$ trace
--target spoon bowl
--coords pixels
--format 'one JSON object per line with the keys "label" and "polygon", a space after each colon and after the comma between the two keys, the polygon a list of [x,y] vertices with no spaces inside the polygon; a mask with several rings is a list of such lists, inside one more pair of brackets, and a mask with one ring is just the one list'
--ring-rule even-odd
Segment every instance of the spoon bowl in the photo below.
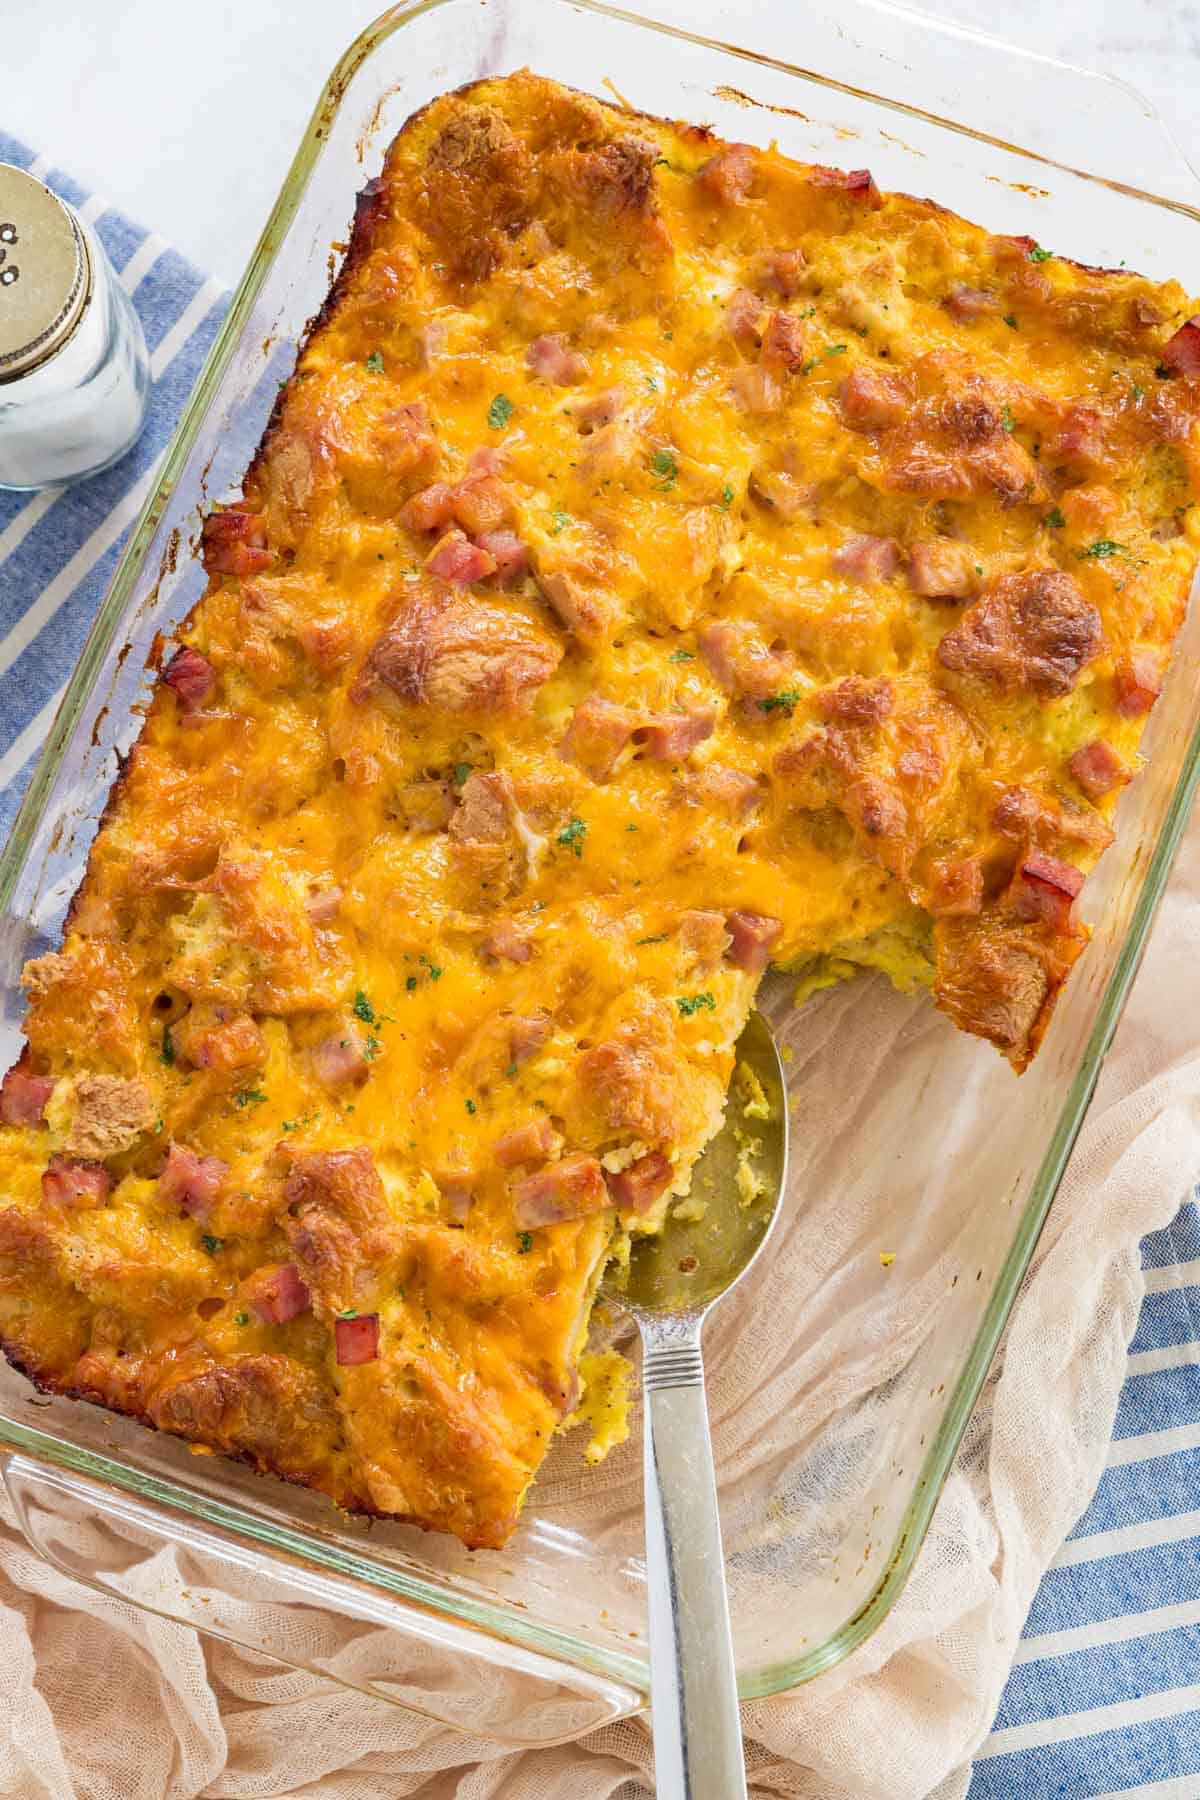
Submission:
{"label": "spoon bowl", "polygon": [[761,1254],[777,1217],[785,1183],[788,1152],[788,1122],[785,1074],[779,1050],[763,1014],[753,1010],[737,1042],[737,1063],[723,1124],[695,1164],[691,1193],[701,1217],[691,1217],[691,1208],[672,1209],[660,1233],[634,1239],[628,1267],[609,1274],[604,1283],[605,1296],[637,1315],[703,1313],[737,1283]]}

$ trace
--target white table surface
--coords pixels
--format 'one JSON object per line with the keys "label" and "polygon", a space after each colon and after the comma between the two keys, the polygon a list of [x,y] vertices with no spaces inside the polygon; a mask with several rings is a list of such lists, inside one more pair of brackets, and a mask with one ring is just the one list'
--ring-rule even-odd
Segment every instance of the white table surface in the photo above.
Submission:
{"label": "white table surface", "polygon": [[[109,202],[169,239],[204,269],[233,282],[249,256],[322,83],[343,48],[382,8],[382,0],[54,0],[0,0],[0,123],[106,196]],[[1005,0],[940,0],[930,11],[1050,55],[1120,76],[1144,92],[1200,167],[1200,122],[1194,99],[1200,20],[1198,0]],[[688,19],[686,0],[656,0],[656,12]],[[730,36],[736,40],[736,6],[730,5]],[[798,0],[777,0],[782,10]]]}

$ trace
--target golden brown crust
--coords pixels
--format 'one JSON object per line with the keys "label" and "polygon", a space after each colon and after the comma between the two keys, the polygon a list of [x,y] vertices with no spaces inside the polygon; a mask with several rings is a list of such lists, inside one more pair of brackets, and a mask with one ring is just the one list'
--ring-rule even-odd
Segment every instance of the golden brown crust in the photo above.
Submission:
{"label": "golden brown crust", "polygon": [[239,500],[204,523],[207,591],[172,655],[106,810],[61,949],[29,965],[28,1045],[0,1127],[0,1337],[9,1356],[54,1391],[79,1394],[365,1508],[455,1532],[469,1544],[501,1543],[578,1384],[575,1363],[597,1273],[620,1221],[653,1225],[718,1121],[738,1030],[764,962],[879,961],[879,944],[909,946],[897,978],[935,963],[937,1004],[1023,1068],[1084,939],[1072,910],[1136,751],[1193,574],[1199,395],[1180,288],[1085,269],[849,175],[624,112],[523,74],[440,99],[410,121],[360,200],[348,258],[277,403]]}

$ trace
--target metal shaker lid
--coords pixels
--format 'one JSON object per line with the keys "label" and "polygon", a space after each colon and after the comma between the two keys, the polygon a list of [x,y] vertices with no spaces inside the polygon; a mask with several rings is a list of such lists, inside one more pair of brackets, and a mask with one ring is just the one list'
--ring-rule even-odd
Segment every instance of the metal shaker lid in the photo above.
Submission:
{"label": "metal shaker lid", "polygon": [[90,260],[85,241],[71,211],[48,189],[20,168],[0,163],[0,384],[26,374],[56,352],[70,336],[87,303],[91,279]]}

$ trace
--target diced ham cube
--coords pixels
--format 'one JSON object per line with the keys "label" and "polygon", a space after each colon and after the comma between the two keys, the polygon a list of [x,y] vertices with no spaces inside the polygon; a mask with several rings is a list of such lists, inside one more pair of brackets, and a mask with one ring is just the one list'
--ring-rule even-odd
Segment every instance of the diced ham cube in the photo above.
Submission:
{"label": "diced ham cube", "polygon": [[106,1202],[111,1186],[111,1176],[101,1164],[75,1160],[63,1155],[53,1155],[41,1178],[42,1197],[46,1202],[80,1210],[100,1208]]}
{"label": "diced ham cube", "polygon": [[210,1222],[212,1207],[229,1172],[229,1165],[217,1157],[202,1155],[173,1142],[163,1169],[158,1179],[158,1194],[165,1203],[178,1206],[183,1213],[206,1223]]}
{"label": "diced ham cube", "polygon": [[696,709],[690,713],[678,715],[667,714],[654,717],[637,727],[633,734],[634,740],[649,757],[658,760],[680,760],[711,735],[715,727],[715,713],[709,709]]}
{"label": "diced ham cube", "polygon": [[1175,373],[1186,375],[1200,374],[1200,315],[1185,322],[1168,341],[1161,353],[1161,362]]}
{"label": "diced ham cube", "polygon": [[213,666],[200,652],[189,646],[181,646],[172,656],[165,669],[163,679],[175,694],[181,712],[188,714],[196,712],[208,697],[215,683],[216,678]]}
{"label": "diced ham cube", "polygon": [[909,584],[916,594],[933,599],[959,599],[971,597],[977,590],[979,583],[973,554],[969,546],[946,536],[915,542],[909,549]]}
{"label": "diced ham cube", "polygon": [[1036,852],[1027,855],[1019,867],[1012,884],[1011,897],[1018,916],[1029,922],[1042,921],[1059,935],[1069,933],[1072,928],[1071,914],[1074,901],[1083,885],[1084,877],[1078,867]]}
{"label": "diced ham cube", "polygon": [[234,509],[229,509],[209,515],[202,528],[202,560],[209,575],[224,574],[243,577],[262,571],[271,565],[273,558],[267,544],[265,521],[262,515]]}
{"label": "diced ham cube", "polygon": [[1096,409],[1079,404],[1066,408],[1060,428],[1043,445],[1043,459],[1058,462],[1106,463],[1108,452],[1104,418]]}
{"label": "diced ham cube", "polygon": [[258,1026],[251,1016],[224,1006],[197,1005],[172,1030],[172,1042],[176,1060],[194,1067],[227,1073],[261,1065],[265,1055],[265,1044]]}
{"label": "diced ham cube", "polygon": [[265,1324],[283,1324],[311,1309],[311,1294],[296,1265],[290,1262],[265,1266],[254,1273],[242,1284],[241,1294]]}
{"label": "diced ham cube", "polygon": [[551,1018],[549,1012],[527,1015],[514,1015],[509,1023],[509,1045],[512,1064],[519,1066],[528,1061],[543,1047],[551,1033]]}
{"label": "diced ham cube", "polygon": [[729,385],[731,395],[737,408],[748,415],[768,415],[778,411],[782,404],[782,389],[774,371],[760,363],[746,365],[734,371]]}
{"label": "diced ham cube", "polygon": [[349,1085],[360,1086],[367,1080],[370,1070],[364,1044],[359,1033],[352,1027],[348,1026],[318,1043],[311,1052],[312,1065],[319,1080],[328,1087],[335,1088]]}
{"label": "diced ham cube", "polygon": [[771,314],[762,342],[762,357],[790,374],[799,367],[804,360],[805,344],[803,328],[794,315],[781,311],[777,311]]}
{"label": "diced ham cube", "polygon": [[535,375],[555,385],[564,386],[576,385],[586,380],[590,371],[587,359],[579,352],[569,347],[561,333],[538,336],[530,345],[526,355],[526,364]]}
{"label": "diced ham cube", "polygon": [[493,559],[497,578],[502,583],[514,579],[529,567],[529,549],[512,530],[495,530],[481,533],[478,539],[478,548]]}
{"label": "diced ham cube", "polygon": [[1116,709],[1125,717],[1137,717],[1149,712],[1162,689],[1163,679],[1161,667],[1156,656],[1150,652],[1135,652],[1118,664],[1114,674]]}
{"label": "diced ham cube", "polygon": [[767,967],[772,949],[783,930],[782,920],[748,911],[735,910],[726,914],[726,927],[731,939],[725,958],[731,965],[750,973],[759,973]]}
{"label": "diced ham cube", "polygon": [[315,889],[310,895],[306,905],[307,916],[312,923],[317,926],[328,924],[338,915],[344,896],[341,887],[330,885],[325,887]]}
{"label": "diced ham cube", "polygon": [[625,390],[619,384],[600,392],[574,409],[572,415],[578,432],[585,436],[612,424],[621,412],[625,402]]}
{"label": "diced ham cube", "polygon": [[748,288],[738,288],[732,295],[726,309],[726,321],[729,332],[734,341],[746,347],[757,347],[761,341],[763,320],[766,311],[762,299]]}
{"label": "diced ham cube", "polygon": [[882,203],[882,198],[870,171],[866,169],[846,171],[828,166],[814,165],[808,170],[808,180],[812,185],[844,190],[851,199],[869,208],[878,208]]}
{"label": "diced ham cube", "polygon": [[476,448],[471,454],[468,460],[468,474],[478,474],[497,475],[501,473],[504,465],[503,453],[495,446],[485,445]]}
{"label": "diced ham cube", "polygon": [[535,1229],[565,1220],[581,1217],[607,1207],[610,1203],[600,1163],[595,1157],[577,1152],[512,1184],[511,1191],[515,1224],[522,1229]]}
{"label": "diced ham cube", "polygon": [[858,583],[887,580],[895,574],[900,564],[900,551],[894,539],[868,534],[854,534],[845,540],[834,552],[831,559],[835,571]]}
{"label": "diced ham cube", "polygon": [[336,1318],[334,1322],[335,1351],[337,1364],[343,1367],[358,1366],[377,1360],[379,1353],[380,1322],[378,1313],[366,1313]]}
{"label": "diced ham cube", "polygon": [[994,312],[998,309],[999,301],[997,296],[991,292],[962,284],[958,284],[950,289],[943,303],[947,311],[959,322],[971,321]]}
{"label": "diced ham cube", "polygon": [[559,756],[584,770],[594,782],[601,783],[609,778],[620,756],[630,741],[637,723],[636,716],[626,708],[595,694],[589,694],[577,707],[560,748]]}
{"label": "diced ham cube", "polygon": [[496,568],[495,559],[468,539],[462,531],[453,528],[442,537],[426,559],[425,567],[434,575],[458,585],[467,585],[493,574]]}
{"label": "diced ham cube", "polygon": [[446,482],[436,482],[420,490],[410,498],[401,509],[401,520],[410,530],[424,532],[438,530],[449,523],[454,516],[454,490]]}
{"label": "diced ham cube", "polygon": [[982,862],[978,857],[937,862],[932,867],[929,886],[928,911],[936,916],[965,916],[978,914],[982,909],[983,886]]}
{"label": "diced ham cube", "polygon": [[1130,779],[1131,772],[1123,760],[1106,740],[1097,739],[1075,751],[1069,760],[1068,766],[1073,777],[1091,800],[1099,800]]}
{"label": "diced ham cube", "polygon": [[786,683],[788,668],[782,658],[767,647],[754,624],[748,620],[716,619],[701,629],[697,637],[697,644],[706,665],[716,681],[729,692],[760,700],[776,692]]}
{"label": "diced ham cube", "polygon": [[893,377],[864,368],[857,368],[845,376],[839,385],[838,402],[843,420],[849,429],[864,433],[871,433],[896,425],[904,416],[909,404],[907,394]]}
{"label": "diced ham cube", "polygon": [[523,964],[531,958],[532,948],[526,935],[511,919],[499,919],[480,945],[480,952],[486,958],[493,961],[506,961],[516,964]]}
{"label": "diced ham cube", "polygon": [[19,1068],[13,1068],[7,1072],[0,1087],[0,1123],[16,1126],[35,1126],[43,1123],[45,1108],[56,1084],[53,1078],[31,1074]]}
{"label": "diced ham cube", "polygon": [[644,1214],[668,1187],[674,1174],[673,1168],[668,1158],[661,1151],[653,1151],[644,1155],[618,1173],[606,1174],[605,1178],[612,1204],[622,1211]]}
{"label": "diced ham cube", "polygon": [[543,1115],[505,1133],[496,1142],[493,1153],[496,1161],[501,1167],[510,1168],[526,1163],[543,1162],[561,1145],[561,1139],[551,1124],[549,1118]]}
{"label": "diced ham cube", "polygon": [[457,521],[470,536],[478,539],[481,533],[497,531],[512,519],[514,508],[512,493],[497,475],[481,472],[469,476],[454,489],[453,508]]}
{"label": "diced ham cube", "polygon": [[751,185],[754,173],[754,159],[750,147],[742,144],[731,144],[700,166],[696,174],[697,183],[707,195],[725,204],[738,204],[744,199]]}
{"label": "diced ham cube", "polygon": [[806,259],[803,250],[799,248],[762,250],[753,256],[750,265],[752,283],[758,291],[775,293],[784,298],[792,298],[802,290]]}

